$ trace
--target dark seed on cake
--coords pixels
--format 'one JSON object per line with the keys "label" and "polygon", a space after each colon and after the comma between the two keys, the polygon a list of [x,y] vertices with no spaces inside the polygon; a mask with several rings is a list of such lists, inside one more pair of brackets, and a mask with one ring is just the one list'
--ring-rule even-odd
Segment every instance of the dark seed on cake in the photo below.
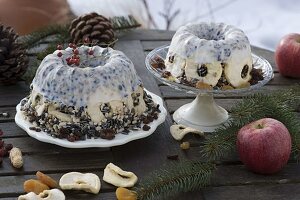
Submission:
{"label": "dark seed on cake", "polygon": [[158,118],[158,115],[159,114],[155,113],[152,115],[155,120],[159,119]]}
{"label": "dark seed on cake", "polygon": [[228,57],[231,55],[231,50],[229,49],[224,49],[224,54],[227,58]]}
{"label": "dark seed on cake", "polygon": [[162,74],[163,79],[164,78],[167,78],[171,76],[171,72],[167,71],[164,71]]}
{"label": "dark seed on cake", "polygon": [[157,56],[153,59],[152,58],[151,65],[153,68],[162,70],[166,68],[165,67],[164,60],[161,58]]}
{"label": "dark seed on cake", "polygon": [[208,71],[208,69],[205,64],[201,64],[200,68],[198,65],[197,72],[200,77],[205,77],[207,75]]}
{"label": "dark seed on cake", "polygon": [[116,133],[116,131],[112,129],[104,129],[100,131],[100,136],[102,139],[106,139],[110,140],[114,138]]}
{"label": "dark seed on cake", "polygon": [[260,81],[264,79],[262,70],[260,69],[258,69],[252,68],[251,73],[250,71],[251,79],[249,82],[251,86],[252,85],[256,84]]}
{"label": "dark seed on cake", "polygon": [[242,70],[241,74],[241,78],[245,78],[246,77],[249,70],[249,66],[247,65],[245,65]]}
{"label": "dark seed on cake", "polygon": [[75,139],[74,135],[68,135],[67,138],[68,141],[73,142],[75,141]]}
{"label": "dark seed on cake", "polygon": [[169,56],[169,62],[172,63],[174,62],[174,56]]}
{"label": "dark seed on cake", "polygon": [[151,127],[145,124],[142,129],[145,131],[151,130],[150,129]]}
{"label": "dark seed on cake", "polygon": [[35,130],[37,128],[33,127],[29,127],[30,130]]}
{"label": "dark seed on cake", "polygon": [[149,121],[148,117],[145,117],[143,120],[144,125],[145,124],[149,124],[150,123],[150,119]]}
{"label": "dark seed on cake", "polygon": [[41,129],[40,128],[36,128],[35,131],[37,132],[41,132]]}

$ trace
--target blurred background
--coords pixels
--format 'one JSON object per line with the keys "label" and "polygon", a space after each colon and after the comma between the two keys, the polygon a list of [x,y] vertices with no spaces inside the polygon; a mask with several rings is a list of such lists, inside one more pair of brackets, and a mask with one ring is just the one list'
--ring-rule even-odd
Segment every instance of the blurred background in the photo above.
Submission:
{"label": "blurred background", "polygon": [[300,0],[250,0],[166,0],[90,0],[86,1],[80,0],[49,0],[45,1],[37,0],[0,0],[0,22],[14,27],[19,34],[26,34],[40,27],[53,23],[65,23],[76,16],[94,11],[107,17],[132,15],[142,24],[142,28],[175,30],[180,26],[189,22],[199,22],[204,21],[223,22],[234,25],[245,31],[252,45],[272,50],[274,50],[281,37],[288,33],[296,32],[300,33],[300,25],[298,19],[300,19]]}

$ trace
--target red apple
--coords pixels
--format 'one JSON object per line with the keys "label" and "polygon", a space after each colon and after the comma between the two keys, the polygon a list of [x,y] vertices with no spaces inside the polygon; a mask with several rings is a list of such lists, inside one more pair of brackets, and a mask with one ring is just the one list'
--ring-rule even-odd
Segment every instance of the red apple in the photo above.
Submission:
{"label": "red apple", "polygon": [[289,158],[291,151],[291,138],[288,129],[281,122],[271,118],[263,118],[246,125],[239,130],[237,137],[237,148],[241,161],[245,164],[247,168],[254,172],[264,174],[272,174],[277,172],[281,170],[286,164]]}
{"label": "red apple", "polygon": [[300,78],[300,34],[295,33],[291,33],[283,37],[277,47],[275,53],[275,58],[276,64],[278,67],[280,73],[284,76],[298,78]]}

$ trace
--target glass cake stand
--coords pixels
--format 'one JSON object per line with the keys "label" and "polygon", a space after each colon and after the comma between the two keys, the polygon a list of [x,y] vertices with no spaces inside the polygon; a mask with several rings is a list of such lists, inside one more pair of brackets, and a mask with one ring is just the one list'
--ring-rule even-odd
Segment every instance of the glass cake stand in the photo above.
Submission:
{"label": "glass cake stand", "polygon": [[169,46],[165,45],[166,46],[159,47],[153,50],[147,55],[146,60],[146,66],[149,71],[160,81],[165,84],[177,90],[184,91],[189,94],[197,94],[196,98],[190,103],[186,104],[182,106],[173,113],[173,118],[176,123],[191,127],[203,131],[208,132],[212,132],[222,124],[228,120],[229,116],[227,111],[223,108],[217,105],[214,100],[214,94],[239,94],[245,92],[249,92],[256,89],[260,88],[271,80],[273,76],[273,71],[272,67],[268,61],[261,57],[252,53],[254,68],[261,69],[263,73],[264,79],[256,84],[246,88],[227,90],[212,90],[198,89],[194,87],[174,82],[164,78],[162,76],[163,71],[156,69],[152,67],[151,63],[155,62],[154,58],[158,57],[164,60],[166,58]]}

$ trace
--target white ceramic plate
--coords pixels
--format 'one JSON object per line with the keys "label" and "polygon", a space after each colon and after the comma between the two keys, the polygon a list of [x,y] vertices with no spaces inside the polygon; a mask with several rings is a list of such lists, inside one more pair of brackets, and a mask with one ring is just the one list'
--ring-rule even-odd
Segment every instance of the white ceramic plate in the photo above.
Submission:
{"label": "white ceramic plate", "polygon": [[130,141],[140,139],[148,136],[152,134],[160,124],[164,122],[166,117],[167,113],[166,109],[164,108],[163,101],[160,97],[146,90],[147,94],[151,95],[154,102],[160,105],[161,114],[159,112],[158,119],[148,124],[151,128],[147,131],[140,130],[134,131],[129,131],[128,135],[122,134],[116,134],[114,139],[110,140],[103,139],[99,138],[95,139],[93,138],[80,141],[71,142],[65,139],[54,138],[45,132],[41,131],[42,132],[38,132],[28,129],[33,126],[33,124],[25,120],[24,116],[20,110],[21,105],[19,103],[16,108],[17,112],[15,117],[15,121],[17,125],[27,132],[30,136],[42,142],[49,143],[69,148],[77,148],[100,147],[109,147],[121,145],[130,142]]}

